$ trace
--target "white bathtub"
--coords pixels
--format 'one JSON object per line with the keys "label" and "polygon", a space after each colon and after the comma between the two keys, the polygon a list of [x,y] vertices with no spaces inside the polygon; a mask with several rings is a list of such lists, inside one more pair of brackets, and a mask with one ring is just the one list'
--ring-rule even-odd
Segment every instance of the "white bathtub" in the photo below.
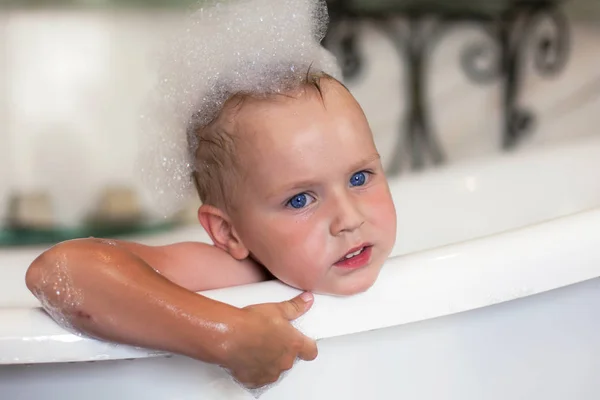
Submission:
{"label": "white bathtub", "polygon": [[[283,380],[263,395],[262,399],[439,399],[460,400],[557,399],[597,400],[600,396],[600,175],[600,139],[594,139],[564,147],[470,163],[391,183],[398,210],[399,228],[397,244],[376,285],[366,293],[348,298],[317,296],[315,306],[298,324],[299,328],[319,341],[319,356],[315,362],[298,364]],[[24,288],[23,277],[27,265],[41,249],[3,251],[0,262],[0,399],[106,399],[110,398],[171,399],[243,399],[251,396],[231,381],[219,368],[185,358],[98,342],[69,334],[52,322],[38,307],[38,303]],[[275,281],[209,292],[209,296],[237,305],[288,299],[298,292]],[[194,239],[208,240],[199,228],[186,228],[165,236],[142,239],[147,243]]]}

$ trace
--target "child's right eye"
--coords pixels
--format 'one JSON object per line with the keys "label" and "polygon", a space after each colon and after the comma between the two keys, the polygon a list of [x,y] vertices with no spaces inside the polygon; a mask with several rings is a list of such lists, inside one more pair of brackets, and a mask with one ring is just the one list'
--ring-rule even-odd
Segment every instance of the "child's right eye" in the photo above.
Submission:
{"label": "child's right eye", "polygon": [[295,209],[301,209],[312,203],[314,199],[309,194],[305,193],[301,193],[292,197],[286,204],[286,206],[291,207]]}

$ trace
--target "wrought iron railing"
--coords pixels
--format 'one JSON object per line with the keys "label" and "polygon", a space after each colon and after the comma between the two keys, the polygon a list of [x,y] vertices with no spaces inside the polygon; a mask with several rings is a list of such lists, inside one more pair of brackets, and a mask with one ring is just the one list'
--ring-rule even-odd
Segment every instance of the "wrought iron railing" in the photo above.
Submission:
{"label": "wrought iron railing", "polygon": [[[361,20],[376,21],[381,30],[393,40],[399,55],[406,65],[406,97],[409,102],[405,125],[400,128],[401,134],[387,172],[392,175],[400,172],[403,156],[407,153],[412,169],[421,169],[428,163],[443,164],[447,157],[431,126],[429,108],[426,100],[428,63],[430,54],[439,38],[448,28],[465,23],[478,23],[487,33],[489,40],[476,44],[468,43],[463,50],[460,62],[467,76],[475,83],[483,84],[496,80],[502,81],[503,130],[501,147],[505,150],[515,149],[524,137],[531,133],[536,119],[535,115],[518,102],[523,79],[523,62],[527,51],[532,51],[535,64],[539,73],[545,76],[558,74],[568,61],[570,42],[569,24],[562,7],[563,0],[483,0],[479,1],[401,0],[330,0],[331,25],[325,43],[338,57],[346,79],[351,79],[359,73],[364,62],[357,40],[359,33],[357,22]],[[551,33],[539,35],[537,29],[543,21],[552,25]],[[479,62],[482,57],[493,58],[482,69]],[[405,20],[404,29],[398,29],[398,19]]]}

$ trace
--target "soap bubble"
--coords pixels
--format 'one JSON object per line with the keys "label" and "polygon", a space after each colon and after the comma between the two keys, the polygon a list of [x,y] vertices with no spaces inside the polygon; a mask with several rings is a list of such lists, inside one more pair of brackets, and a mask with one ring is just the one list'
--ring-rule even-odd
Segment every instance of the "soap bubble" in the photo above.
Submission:
{"label": "soap bubble", "polygon": [[75,317],[74,313],[80,308],[83,303],[83,293],[73,285],[71,275],[67,267],[67,261],[64,255],[53,267],[43,270],[41,278],[41,288],[35,292],[36,297],[38,298],[43,308],[58,325],[74,334],[81,335],[73,326],[72,322]]}
{"label": "soap bubble", "polygon": [[341,75],[334,56],[319,44],[327,32],[328,14],[324,0],[255,0],[217,1],[211,0],[200,3],[200,8],[190,13],[161,56],[157,85],[143,118],[140,155],[142,177],[161,211],[166,216],[181,209],[195,194],[191,175],[195,168],[193,155],[198,145],[192,140],[188,143],[187,131],[191,123],[195,127],[207,125],[215,118],[228,98],[235,93],[263,94],[285,92],[299,83],[306,75],[309,69],[316,72],[321,71],[341,80]]}

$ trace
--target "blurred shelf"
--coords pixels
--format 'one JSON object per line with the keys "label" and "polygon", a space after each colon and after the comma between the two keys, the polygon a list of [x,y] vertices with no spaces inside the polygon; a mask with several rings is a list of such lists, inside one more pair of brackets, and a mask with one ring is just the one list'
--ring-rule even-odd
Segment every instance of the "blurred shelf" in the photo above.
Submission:
{"label": "blurred shelf", "polygon": [[[336,0],[331,3],[347,3],[347,7],[357,12],[392,13],[426,12],[430,10],[439,13],[450,14],[454,12],[463,14],[468,13],[486,14],[493,15],[501,12],[514,5],[518,1],[512,0],[456,0],[452,1],[438,0]],[[520,0],[519,3],[524,4],[537,4],[545,2],[545,0]]]}
{"label": "blurred shelf", "polygon": [[104,238],[115,238],[136,235],[140,236],[151,235],[171,231],[179,225],[178,223],[171,221],[164,222],[144,223],[128,225],[98,225],[92,226],[39,229],[15,228],[10,228],[0,229],[0,248],[5,247],[15,247],[37,245],[52,245],[64,241],[74,239],[91,237]]}

